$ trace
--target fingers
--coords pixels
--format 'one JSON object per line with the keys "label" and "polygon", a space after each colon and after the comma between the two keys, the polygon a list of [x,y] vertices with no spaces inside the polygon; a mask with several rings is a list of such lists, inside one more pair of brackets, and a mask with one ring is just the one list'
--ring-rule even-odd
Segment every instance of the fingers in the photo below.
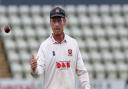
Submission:
{"label": "fingers", "polygon": [[36,65],[37,64],[37,60],[35,59],[31,59],[31,65]]}
{"label": "fingers", "polygon": [[32,54],[32,59],[38,60],[36,59],[40,58],[36,56],[36,54]]}
{"label": "fingers", "polygon": [[36,59],[36,58],[35,54],[32,54],[32,59]]}
{"label": "fingers", "polygon": [[31,63],[31,68],[34,72],[36,70],[37,66],[37,61],[38,57],[37,59],[36,57],[33,53],[32,56],[31,61],[30,65]]}

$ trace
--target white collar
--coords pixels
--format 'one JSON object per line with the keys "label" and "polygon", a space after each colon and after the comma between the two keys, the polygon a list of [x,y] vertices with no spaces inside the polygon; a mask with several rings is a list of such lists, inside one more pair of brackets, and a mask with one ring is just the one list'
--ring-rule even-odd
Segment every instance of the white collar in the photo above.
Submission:
{"label": "white collar", "polygon": [[67,41],[67,39],[65,38],[67,38],[65,33],[64,36],[64,40],[60,43],[59,43],[54,39],[52,34],[51,33],[50,37],[54,45],[55,44],[60,44],[68,42]]}

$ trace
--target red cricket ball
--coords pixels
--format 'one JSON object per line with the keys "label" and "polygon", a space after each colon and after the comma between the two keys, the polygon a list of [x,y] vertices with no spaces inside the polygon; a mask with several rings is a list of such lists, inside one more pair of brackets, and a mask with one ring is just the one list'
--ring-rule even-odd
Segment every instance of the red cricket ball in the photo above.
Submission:
{"label": "red cricket ball", "polygon": [[6,25],[4,28],[4,30],[7,34],[8,33],[11,31],[11,26],[10,25]]}

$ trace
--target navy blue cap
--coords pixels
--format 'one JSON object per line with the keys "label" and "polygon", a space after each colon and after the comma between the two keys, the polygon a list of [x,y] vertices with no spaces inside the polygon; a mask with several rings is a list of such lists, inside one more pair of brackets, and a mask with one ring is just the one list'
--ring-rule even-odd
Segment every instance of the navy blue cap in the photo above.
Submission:
{"label": "navy blue cap", "polygon": [[53,8],[50,12],[50,18],[58,16],[63,17],[67,16],[66,15],[65,12],[62,8],[58,7]]}

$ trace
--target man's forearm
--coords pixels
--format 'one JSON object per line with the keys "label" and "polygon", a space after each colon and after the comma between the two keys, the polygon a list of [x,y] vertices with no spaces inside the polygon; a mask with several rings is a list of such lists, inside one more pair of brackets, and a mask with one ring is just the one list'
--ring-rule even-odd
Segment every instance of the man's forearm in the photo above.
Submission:
{"label": "man's forearm", "polygon": [[90,84],[88,72],[84,70],[79,70],[78,72],[77,70],[79,81],[80,79],[81,84],[83,88],[84,89],[90,89]]}

